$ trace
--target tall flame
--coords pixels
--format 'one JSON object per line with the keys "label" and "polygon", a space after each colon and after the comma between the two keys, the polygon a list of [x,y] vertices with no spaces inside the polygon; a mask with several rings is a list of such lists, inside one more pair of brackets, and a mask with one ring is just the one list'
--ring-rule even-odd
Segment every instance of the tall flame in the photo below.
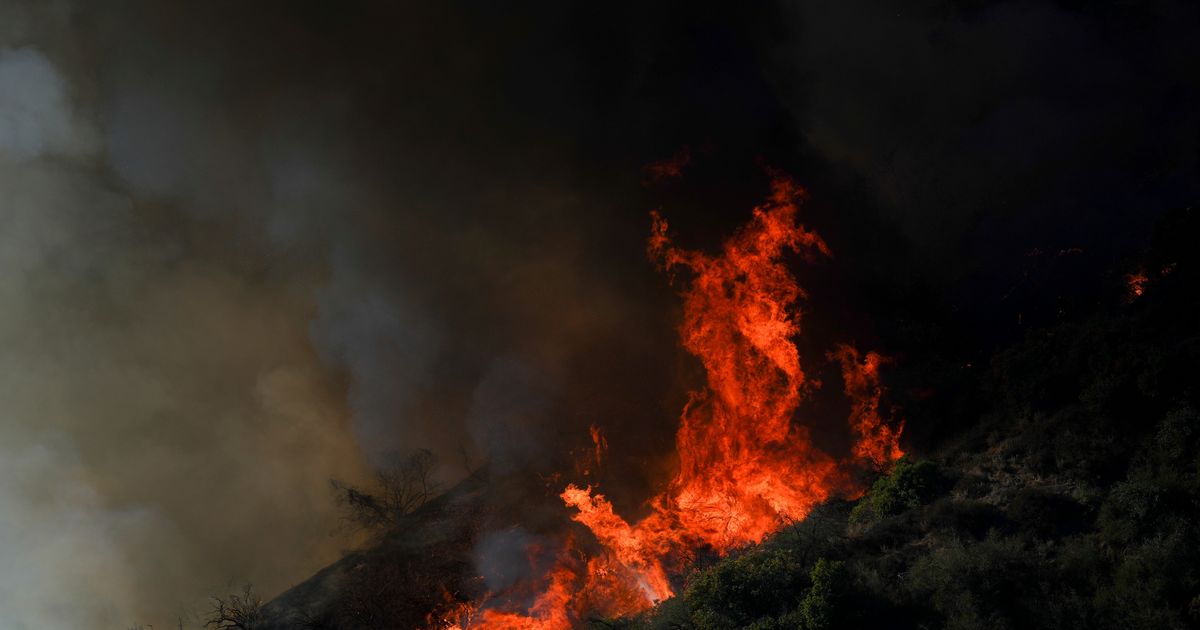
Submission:
{"label": "tall flame", "polygon": [[[683,291],[683,319],[679,331],[683,347],[699,359],[707,374],[706,388],[691,392],[677,431],[678,470],[663,492],[649,500],[650,515],[632,524],[614,512],[611,502],[590,487],[567,486],[560,498],[577,512],[571,517],[593,533],[601,549],[580,569],[563,562],[545,578],[543,594],[525,614],[485,610],[471,628],[557,630],[569,628],[586,609],[612,616],[640,611],[674,594],[668,577],[698,549],[707,548],[722,554],[746,544],[758,542],[787,522],[802,519],[818,504],[836,493],[853,491],[848,466],[813,446],[807,429],[796,421],[796,412],[810,388],[794,340],[801,330],[796,302],[805,295],[782,258],[786,252],[830,256],[824,240],[795,221],[805,192],[788,178],[775,178],[768,201],[754,209],[751,221],[726,241],[718,256],[679,248],[668,238],[666,220],[654,212],[648,251],[665,271],[690,270],[692,278]],[[842,345],[829,356],[841,363],[846,395],[851,399],[850,424],[856,440],[851,456],[879,467],[903,455],[897,443],[902,427],[890,428],[880,415],[881,388],[877,370],[887,359],[871,351],[863,359],[853,347]],[[593,429],[597,460],[602,452],[601,439]]]}
{"label": "tall flame", "polygon": [[853,455],[871,462],[877,467],[882,467],[900,458],[904,454],[899,447],[898,440],[904,424],[900,423],[894,428],[887,425],[880,414],[880,402],[883,392],[879,379],[879,367],[890,360],[875,352],[869,352],[860,360],[859,352],[851,346],[842,344],[830,355],[841,363],[845,393],[852,402],[850,420],[851,426],[856,435],[856,442],[853,447]]}
{"label": "tall flame", "polygon": [[719,257],[672,247],[666,235],[666,222],[656,215],[649,250],[667,269],[681,265],[696,274],[684,295],[684,317],[679,331],[684,347],[701,360],[707,374],[707,389],[692,393],[682,415],[676,443],[681,467],[666,496],[659,499],[657,506],[679,523],[681,537],[722,551],[759,540],[776,529],[782,520],[801,518],[839,483],[835,461],[812,447],[806,430],[792,421],[808,385],[793,338],[800,332],[799,315],[793,307],[803,293],[781,258],[785,250],[830,254],[822,238],[796,224],[797,206],[804,192],[788,179],[775,179],[770,202],[754,209],[752,221],[726,242]]}

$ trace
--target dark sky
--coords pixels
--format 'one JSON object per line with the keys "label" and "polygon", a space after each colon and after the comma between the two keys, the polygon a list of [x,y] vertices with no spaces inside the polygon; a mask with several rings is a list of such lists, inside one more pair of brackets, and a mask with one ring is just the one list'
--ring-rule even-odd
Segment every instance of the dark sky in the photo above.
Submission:
{"label": "dark sky", "polygon": [[[0,609],[21,611],[16,628],[165,624],[213,591],[249,579],[270,595],[332,560],[350,541],[338,534],[327,479],[361,479],[392,452],[427,446],[440,454],[447,482],[487,459],[496,470],[559,469],[595,422],[608,430],[614,461],[634,497],[661,475],[679,407],[698,374],[675,343],[676,293],[644,255],[650,209],[660,208],[685,246],[715,248],[765,194],[772,169],[793,175],[812,195],[802,220],[828,240],[834,258],[796,271],[809,291],[802,348],[818,359],[837,341],[852,341],[910,362],[968,360],[1023,331],[1101,300],[1106,280],[1127,269],[1159,215],[1198,200],[1199,10],[1190,2],[890,2],[849,0],[784,3],[546,3],[514,9],[501,3],[315,2],[0,2],[0,298],[0,405]],[[692,157],[682,178],[650,183],[643,167],[685,151]]]}

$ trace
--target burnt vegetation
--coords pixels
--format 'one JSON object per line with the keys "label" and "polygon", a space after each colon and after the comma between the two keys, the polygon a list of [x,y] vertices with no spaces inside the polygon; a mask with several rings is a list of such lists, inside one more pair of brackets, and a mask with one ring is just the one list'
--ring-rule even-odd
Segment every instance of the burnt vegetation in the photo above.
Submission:
{"label": "burnt vegetation", "polygon": [[225,597],[213,596],[212,601],[212,606],[204,622],[204,627],[213,630],[253,630],[262,626],[265,621],[263,613],[263,601],[250,585],[245,585],[240,593],[231,594]]}
{"label": "burnt vegetation", "polygon": [[432,477],[437,461],[432,452],[424,449],[419,449],[405,457],[394,453],[377,472],[374,486],[367,488],[357,487],[336,479],[330,481],[336,501],[343,508],[345,517],[351,525],[372,530],[394,528],[401,519],[419,509],[438,494],[441,489]]}

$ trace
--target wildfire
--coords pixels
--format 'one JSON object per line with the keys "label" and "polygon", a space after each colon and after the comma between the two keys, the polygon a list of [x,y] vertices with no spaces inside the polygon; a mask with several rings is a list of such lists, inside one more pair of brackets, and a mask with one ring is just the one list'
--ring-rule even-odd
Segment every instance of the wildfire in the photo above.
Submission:
{"label": "wildfire", "polygon": [[[787,251],[813,256],[831,255],[822,238],[795,222],[805,192],[788,178],[776,178],[768,202],[754,209],[751,221],[727,240],[717,256],[679,248],[667,237],[667,221],[654,212],[648,251],[665,271],[688,270],[691,278],[683,290],[683,321],[678,329],[683,347],[700,360],[707,374],[706,387],[690,394],[677,431],[678,471],[662,492],[648,501],[650,515],[632,524],[614,512],[611,502],[592,488],[567,485],[560,498],[576,511],[572,518],[592,532],[601,550],[584,562],[569,554],[544,579],[544,591],[524,613],[485,610],[463,628],[554,630],[570,628],[587,610],[613,617],[638,612],[674,594],[667,575],[680,569],[696,550],[706,548],[722,553],[763,539],[787,522],[804,518],[813,507],[836,493],[854,492],[849,472],[857,461],[883,467],[903,455],[897,443],[903,425],[889,426],[880,414],[881,388],[878,371],[887,359],[872,351],[862,356],[852,346],[840,345],[829,357],[841,363],[845,393],[851,401],[850,425],[856,439],[850,462],[840,462],[813,446],[807,428],[795,420],[799,406],[814,385],[806,377],[794,339],[801,331],[797,302],[805,295],[782,258]],[[592,428],[597,462],[607,444],[597,429]]]}
{"label": "wildfire", "polygon": [[[589,611],[602,610],[608,615],[617,616],[632,614],[645,609],[645,593],[641,590],[636,573],[609,553],[601,553],[590,557],[580,549],[575,538],[569,536],[558,553],[551,569],[535,584],[518,585],[517,590],[527,592],[537,588],[537,594],[523,612],[494,609],[480,609],[476,604],[454,604],[435,627],[450,630],[483,629],[492,630],[564,630],[570,628]],[[535,546],[529,549],[531,565],[537,564],[535,557],[541,549]]]}
{"label": "wildfire", "polygon": [[668,269],[678,266],[689,268],[695,276],[684,294],[684,318],[679,330],[684,347],[700,359],[707,373],[707,389],[691,393],[676,439],[681,467],[666,496],[657,499],[658,508],[679,531],[674,534],[692,545],[703,544],[722,552],[761,539],[778,528],[782,519],[800,519],[817,503],[822,502],[841,481],[834,460],[812,447],[806,429],[791,421],[808,387],[793,338],[801,331],[795,305],[803,293],[781,258],[785,250],[830,255],[820,237],[795,223],[803,191],[788,179],[776,179],[769,203],[754,209],[752,221],[727,241],[718,257],[671,246],[665,220],[655,215],[649,252]]}
{"label": "wildfire", "polygon": [[875,352],[868,352],[861,361],[857,349],[847,345],[841,345],[830,356],[841,362],[845,393],[852,402],[850,424],[856,435],[856,441],[852,452],[854,456],[871,461],[877,467],[882,467],[900,458],[903,454],[898,445],[899,436],[903,428],[903,423],[899,423],[895,428],[888,426],[881,417],[879,408],[883,390],[879,382],[878,369],[889,360]]}
{"label": "wildfire", "polygon": [[1127,301],[1131,302],[1139,298],[1145,293],[1146,287],[1149,281],[1149,277],[1142,271],[1138,271],[1132,273],[1126,274],[1125,278],[1127,291],[1126,297]]}

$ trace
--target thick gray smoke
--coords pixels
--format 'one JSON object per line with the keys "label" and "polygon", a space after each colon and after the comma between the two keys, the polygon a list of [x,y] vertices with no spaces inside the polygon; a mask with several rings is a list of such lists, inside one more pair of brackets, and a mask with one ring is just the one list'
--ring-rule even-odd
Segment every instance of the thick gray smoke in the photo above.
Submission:
{"label": "thick gray smoke", "polygon": [[253,269],[254,262],[207,245],[196,224],[148,206],[106,175],[104,134],[90,110],[76,101],[77,89],[44,53],[32,46],[0,48],[0,301],[0,375],[0,608],[5,628],[126,627],[142,621],[164,625],[233,580],[249,580],[270,592],[335,557],[342,542],[329,537],[336,524],[327,490],[330,474],[358,477],[358,451],[349,434],[337,389],[331,389],[308,339],[309,294],[319,280],[303,273],[276,274]]}
{"label": "thick gray smoke", "polygon": [[[334,33],[303,30],[328,23],[320,16],[213,8],[168,8],[154,1],[101,8],[89,4],[0,3],[0,446],[0,625],[9,628],[122,628],[140,624],[195,626],[208,595],[235,590],[246,581],[268,597],[306,577],[354,543],[341,530],[328,482],[332,476],[355,482],[392,452],[431,447],[444,463],[438,475],[448,484],[488,459],[507,471],[547,459],[546,439],[571,444],[606,407],[595,403],[569,417],[555,416],[564,373],[597,338],[618,339],[639,317],[595,263],[609,251],[583,245],[594,208],[569,191],[555,152],[547,149],[540,166],[514,164],[498,150],[520,134],[480,119],[468,96],[494,78],[467,50],[445,45],[439,65],[417,54],[380,55],[361,40],[368,36],[415,47],[432,23],[462,41],[470,38],[450,15],[427,10],[403,23],[413,43],[387,29],[363,36],[361,23]],[[626,258],[641,266],[641,235],[636,232]],[[281,50],[264,50],[259,42],[300,37]],[[397,84],[376,88],[378,63]],[[399,110],[376,111],[388,99]]]}

